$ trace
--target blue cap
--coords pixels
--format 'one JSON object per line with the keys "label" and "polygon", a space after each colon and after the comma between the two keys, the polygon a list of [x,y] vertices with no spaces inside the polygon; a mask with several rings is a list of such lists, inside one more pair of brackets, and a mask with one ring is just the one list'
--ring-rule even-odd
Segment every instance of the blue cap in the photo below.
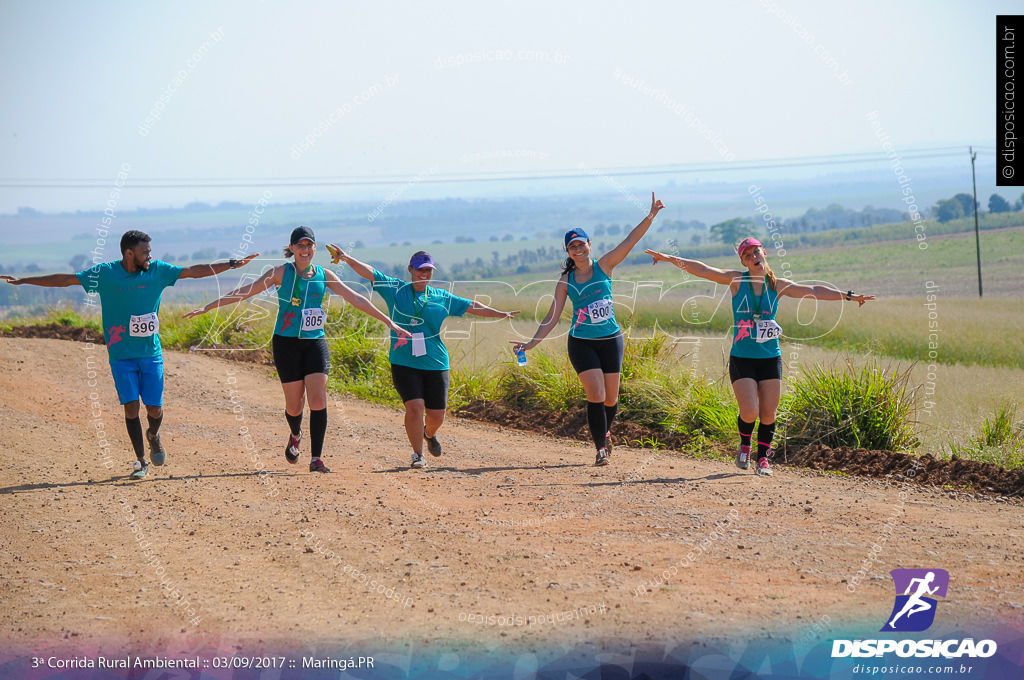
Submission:
{"label": "blue cap", "polygon": [[566,250],[572,241],[580,240],[587,241],[591,239],[583,229],[577,228],[569,231],[565,234],[564,241]]}
{"label": "blue cap", "polygon": [[432,258],[429,254],[423,253],[421,254],[417,254],[412,257],[410,261],[409,266],[415,269],[427,268],[436,269],[436,266]]}

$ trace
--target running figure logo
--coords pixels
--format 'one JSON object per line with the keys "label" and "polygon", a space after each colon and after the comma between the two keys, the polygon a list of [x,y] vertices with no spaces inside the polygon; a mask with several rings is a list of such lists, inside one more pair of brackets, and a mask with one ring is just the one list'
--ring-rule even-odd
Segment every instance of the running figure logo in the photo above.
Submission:
{"label": "running figure logo", "polygon": [[751,320],[741,320],[737,322],[738,331],[735,340],[737,342],[745,338],[752,338],[750,331],[754,328],[754,322]]}
{"label": "running figure logo", "polygon": [[125,326],[121,325],[118,326],[114,326],[108,329],[109,338],[108,347],[114,345],[122,340],[121,336],[126,330]]}
{"label": "running figure logo", "polygon": [[941,569],[895,569],[890,572],[893,579],[897,594],[892,612],[887,622],[881,631],[920,632],[928,629],[933,623],[937,606],[937,600],[929,595],[936,595],[945,598],[947,593],[949,578],[948,571]]}
{"label": "running figure logo", "polygon": [[573,326],[573,330],[582,323],[582,322],[586,320],[587,314],[586,309],[582,308],[578,310],[577,317]]}

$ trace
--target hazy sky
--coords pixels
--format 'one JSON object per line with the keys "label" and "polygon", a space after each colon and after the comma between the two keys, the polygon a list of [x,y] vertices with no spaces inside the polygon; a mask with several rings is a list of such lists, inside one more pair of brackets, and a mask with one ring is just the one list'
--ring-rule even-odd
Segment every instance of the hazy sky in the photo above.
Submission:
{"label": "hazy sky", "polygon": [[[1020,11],[1019,2],[807,2],[796,0],[625,3],[487,2],[53,2],[3,2],[0,20],[0,176],[6,180],[74,178],[113,183],[124,163],[130,180],[268,177],[419,176],[575,168],[730,162],[881,150],[864,115],[873,110],[896,148],[994,144],[994,16]],[[0,213],[25,205],[45,210],[101,207],[109,190],[0,188]],[[121,206],[182,204],[193,199],[255,201],[263,189],[262,188],[128,190]],[[331,188],[274,189],[275,201],[330,196]],[[369,201],[388,195],[392,187],[360,188]]]}

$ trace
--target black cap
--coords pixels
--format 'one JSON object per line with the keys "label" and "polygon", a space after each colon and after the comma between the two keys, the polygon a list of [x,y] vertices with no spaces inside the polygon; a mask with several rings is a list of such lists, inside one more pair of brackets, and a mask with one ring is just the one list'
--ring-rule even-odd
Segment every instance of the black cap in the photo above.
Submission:
{"label": "black cap", "polygon": [[291,234],[290,241],[290,245],[294,245],[307,238],[315,244],[316,240],[312,229],[305,226],[296,227]]}

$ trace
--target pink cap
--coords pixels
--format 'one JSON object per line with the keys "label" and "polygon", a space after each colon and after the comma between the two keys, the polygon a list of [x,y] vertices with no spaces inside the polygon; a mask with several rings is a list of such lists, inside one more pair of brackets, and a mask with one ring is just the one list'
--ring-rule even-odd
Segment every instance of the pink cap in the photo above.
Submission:
{"label": "pink cap", "polygon": [[754,247],[763,247],[760,241],[752,237],[744,239],[738,246],[737,249],[738,256],[742,258],[743,253],[747,248]]}

